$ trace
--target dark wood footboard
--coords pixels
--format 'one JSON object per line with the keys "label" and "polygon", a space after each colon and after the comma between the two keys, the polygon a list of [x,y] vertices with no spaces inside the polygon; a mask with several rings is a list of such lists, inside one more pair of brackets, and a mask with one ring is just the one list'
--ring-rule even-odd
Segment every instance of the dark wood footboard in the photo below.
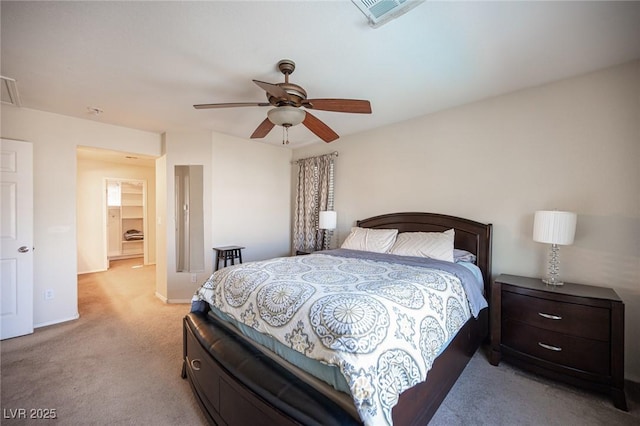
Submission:
{"label": "dark wood footboard", "polygon": [[[354,425],[362,423],[326,396],[247,343],[218,321],[203,313],[189,313],[184,319],[184,352],[183,377],[188,379],[198,402],[211,424],[242,425]],[[483,309],[478,319],[470,319],[456,336],[445,351],[436,359],[426,381],[404,392],[392,412],[394,425],[425,425],[431,419],[485,336],[487,328],[487,309]]]}
{"label": "dark wood footboard", "polygon": [[190,313],[184,319],[184,361],[183,376],[189,380],[197,400],[211,424],[242,425],[354,425],[362,424],[331,400],[236,335],[220,322],[203,313]]}

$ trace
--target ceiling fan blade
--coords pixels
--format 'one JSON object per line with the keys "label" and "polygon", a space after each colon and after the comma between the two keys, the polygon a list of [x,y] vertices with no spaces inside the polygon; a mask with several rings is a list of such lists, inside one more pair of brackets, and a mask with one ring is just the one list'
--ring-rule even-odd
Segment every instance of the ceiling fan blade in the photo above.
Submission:
{"label": "ceiling fan blade", "polygon": [[272,129],[275,126],[267,117],[256,129],[253,133],[250,138],[264,138]]}
{"label": "ceiling fan blade", "polygon": [[302,105],[307,108],[319,110],[339,112],[369,114],[372,112],[370,102],[367,100],[345,99],[308,99]]}
{"label": "ceiling fan blade", "polygon": [[319,137],[324,141],[328,143],[333,141],[339,138],[338,134],[336,133],[324,123],[316,117],[306,111],[306,116],[302,123],[304,125],[311,131]]}
{"label": "ceiling fan blade", "polygon": [[275,84],[260,81],[256,80],[253,80],[254,83],[271,95],[275,97],[280,99],[289,100],[289,94],[283,89],[279,86]]}
{"label": "ceiling fan blade", "polygon": [[270,106],[270,104],[266,102],[239,102],[237,103],[226,103],[204,104],[200,104],[194,105],[194,109],[205,109],[226,108],[236,107],[259,106]]}

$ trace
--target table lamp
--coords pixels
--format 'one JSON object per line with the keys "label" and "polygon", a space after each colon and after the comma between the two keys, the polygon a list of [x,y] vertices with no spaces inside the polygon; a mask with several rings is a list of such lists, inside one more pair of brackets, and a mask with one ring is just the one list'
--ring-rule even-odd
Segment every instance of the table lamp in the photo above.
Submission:
{"label": "table lamp", "polygon": [[337,224],[337,215],[336,211],[329,210],[327,211],[319,211],[319,224],[318,228],[326,231],[324,240],[323,249],[329,249],[332,236],[332,230],[336,228]]}
{"label": "table lamp", "polygon": [[534,216],[533,239],[534,241],[551,244],[551,250],[549,260],[548,277],[542,280],[547,284],[558,286],[564,284],[559,279],[559,245],[569,245],[573,244],[577,219],[577,215],[571,212],[557,211],[537,211]]}

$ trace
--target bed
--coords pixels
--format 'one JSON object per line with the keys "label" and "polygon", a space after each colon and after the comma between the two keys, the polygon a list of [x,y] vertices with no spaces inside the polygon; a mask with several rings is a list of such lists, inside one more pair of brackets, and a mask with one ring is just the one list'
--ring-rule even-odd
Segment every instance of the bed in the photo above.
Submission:
{"label": "bed", "polygon": [[[366,272],[353,278],[354,282],[365,278],[379,287],[386,287],[368,269],[379,269],[389,277],[405,274],[405,267],[414,275],[437,273],[412,263],[415,259],[399,256],[404,261],[388,260],[387,254],[376,254],[361,260],[361,254],[338,250],[286,259],[286,263],[248,263],[217,271],[196,293],[191,311],[184,319],[184,358],[182,376],[189,381],[197,401],[210,424],[242,425],[247,424],[366,424],[425,425],[433,415],[488,332],[488,307],[465,307],[470,313],[464,317],[456,314],[460,309],[451,310],[458,322],[444,348],[432,349],[427,338],[406,346],[416,346],[422,357],[419,364],[406,361],[414,359],[393,348],[378,355],[366,345],[378,346],[379,340],[391,338],[394,333],[383,331],[378,322],[388,325],[408,316],[396,306],[384,309],[369,305],[365,312],[393,312],[395,316],[378,315],[371,322],[367,339],[341,339],[326,330],[331,327],[322,316],[331,303],[350,298],[347,292],[338,297],[330,292],[337,288],[326,284],[326,272],[302,269],[306,276],[322,276],[324,285],[313,289],[295,290],[306,294],[305,301],[280,305],[271,309],[259,310],[262,321],[276,326],[263,334],[276,334],[281,323],[290,323],[304,329],[297,321],[303,305],[310,307],[300,315],[309,318],[320,341],[312,345],[306,339],[310,333],[293,333],[291,327],[286,335],[289,346],[303,353],[300,342],[319,351],[324,345],[348,353],[352,348],[365,363],[370,357],[379,363],[353,367],[352,358],[337,361],[329,370],[341,372],[345,383],[329,383],[304,366],[296,366],[283,359],[279,342],[256,344],[250,332],[260,329],[256,320],[245,318],[246,308],[277,291],[263,290],[252,295],[244,290],[257,285],[228,281],[243,275],[257,277],[274,268],[286,268],[286,280],[292,279],[298,270],[317,264],[326,269],[335,262],[342,271],[358,269]],[[367,230],[397,230],[399,234],[424,232],[441,233],[453,228],[455,249],[472,255],[484,300],[490,301],[491,253],[491,225],[446,215],[426,213],[394,213],[357,221],[356,228]],[[391,379],[372,388],[364,386],[361,377],[354,373],[384,368],[400,372],[399,379]],[[448,277],[458,274],[460,269],[456,264],[453,272],[438,272],[438,280],[465,281]],[[245,308],[243,313],[218,311],[227,303]],[[416,381],[413,371],[426,374],[426,381]],[[284,278],[279,276],[271,288],[278,289]],[[224,288],[242,288],[242,291],[224,293]],[[395,345],[401,345],[400,337],[397,326]],[[454,268],[445,264],[441,262],[433,268]],[[454,284],[449,284],[455,293],[463,294]],[[332,364],[333,359],[319,364]],[[361,318],[360,325],[369,323]]]}

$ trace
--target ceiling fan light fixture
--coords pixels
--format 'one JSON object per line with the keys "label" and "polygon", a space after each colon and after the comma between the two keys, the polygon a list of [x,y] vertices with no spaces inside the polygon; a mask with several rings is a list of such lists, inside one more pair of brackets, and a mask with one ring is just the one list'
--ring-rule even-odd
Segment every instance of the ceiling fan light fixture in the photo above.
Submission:
{"label": "ceiling fan light fixture", "polygon": [[283,106],[281,107],[277,107],[269,110],[267,114],[269,121],[276,125],[287,127],[295,126],[303,122],[306,115],[305,111],[295,107],[287,106]]}

